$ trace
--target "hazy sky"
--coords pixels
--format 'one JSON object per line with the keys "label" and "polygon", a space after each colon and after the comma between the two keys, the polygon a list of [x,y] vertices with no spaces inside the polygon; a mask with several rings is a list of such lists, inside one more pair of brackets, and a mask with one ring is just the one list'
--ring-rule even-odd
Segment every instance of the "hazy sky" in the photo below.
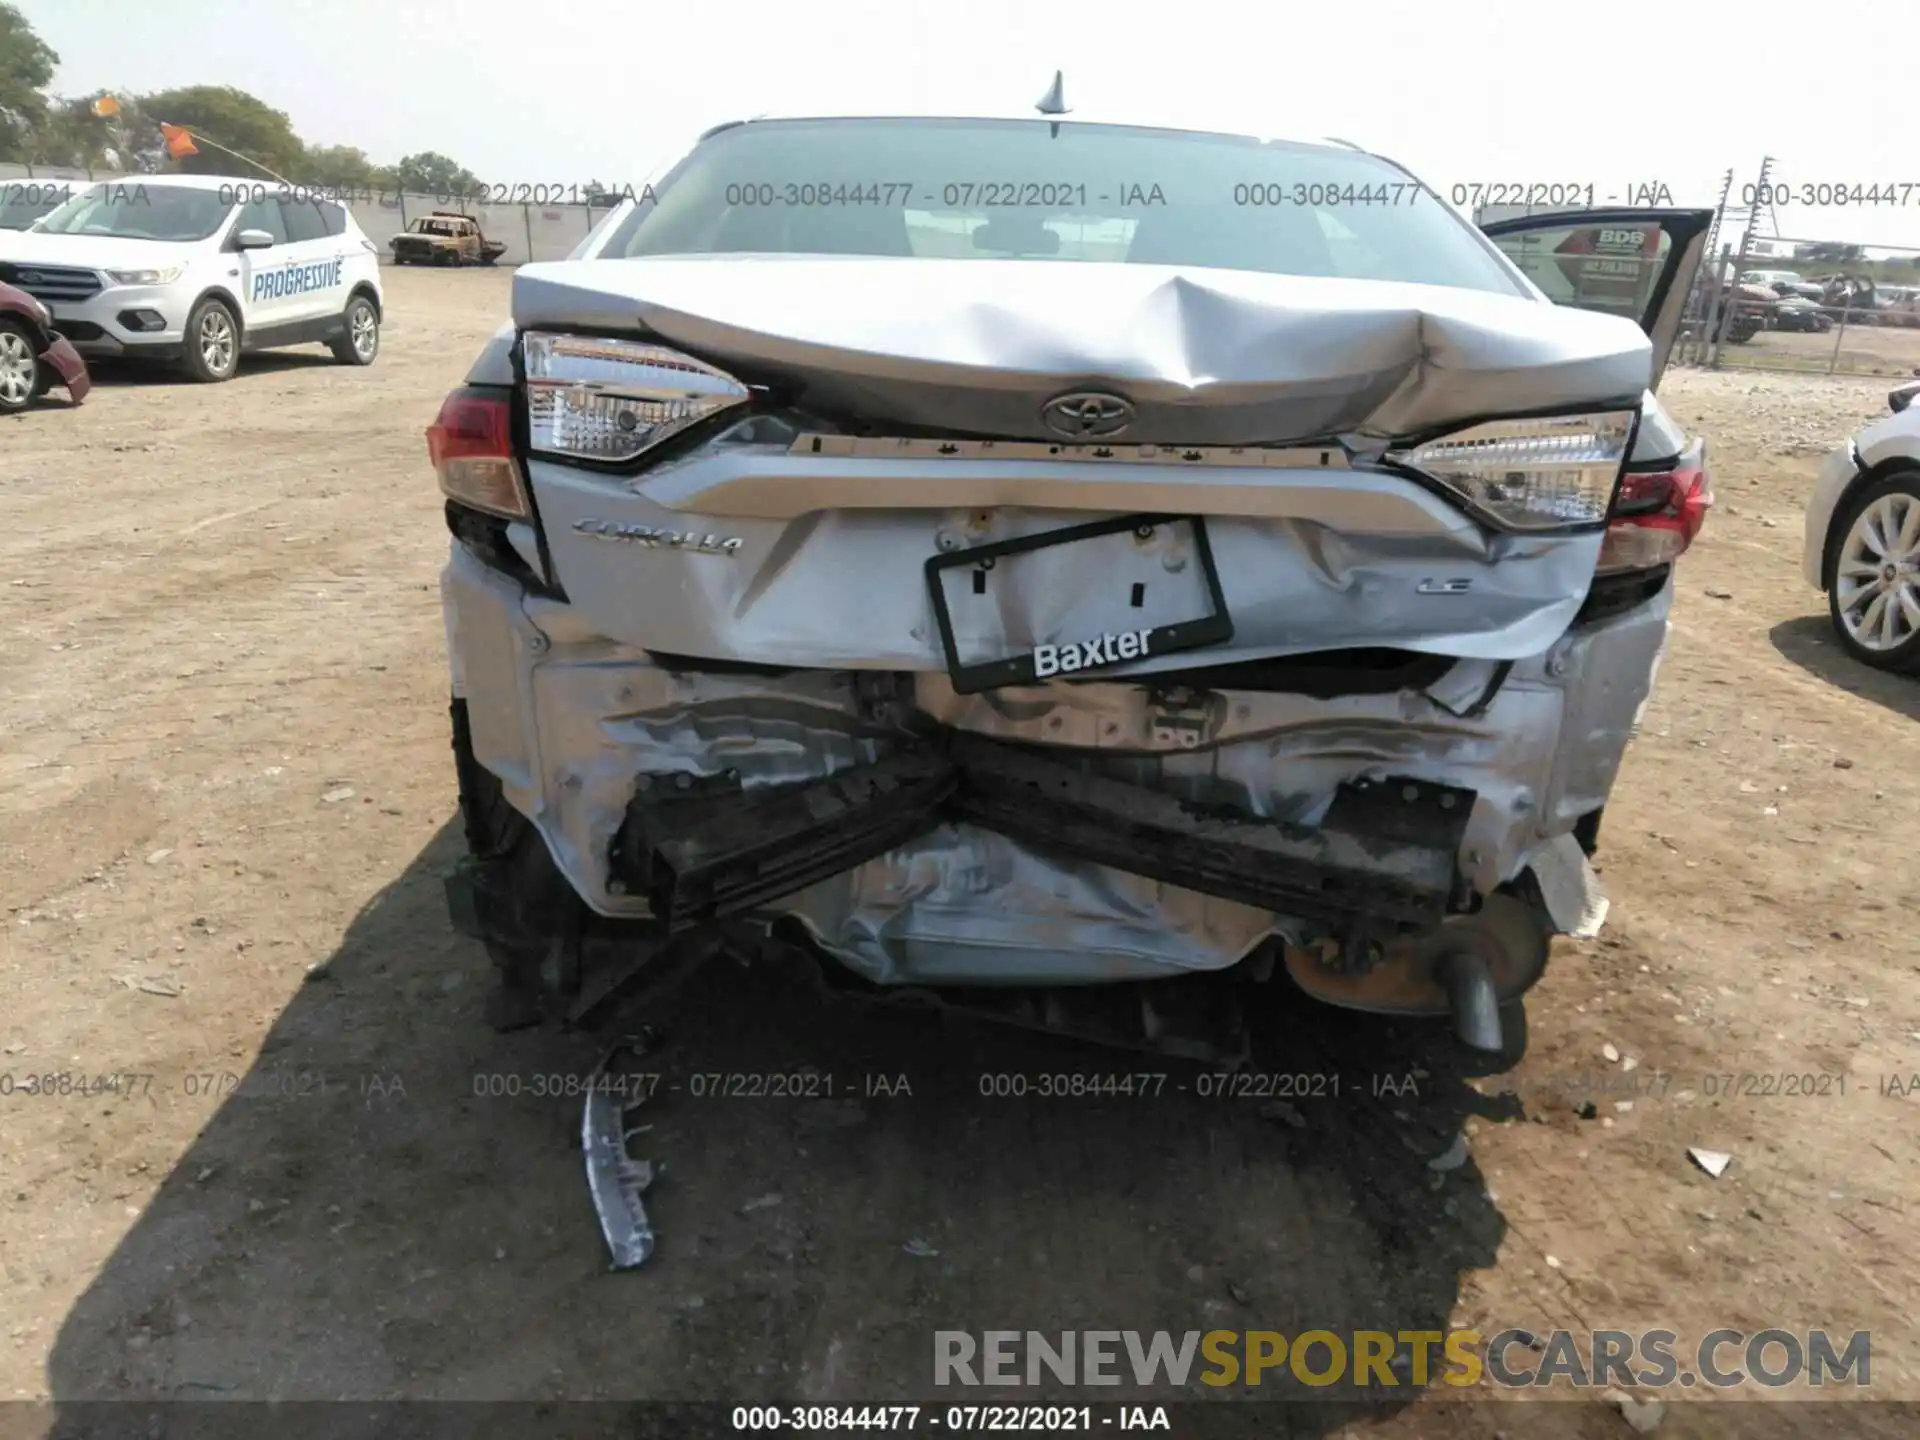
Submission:
{"label": "hazy sky", "polygon": [[1278,3],[1268,0],[1048,4],[1045,0],[738,0],[671,6],[637,0],[156,0],[14,0],[61,57],[56,88],[148,90],[195,83],[233,84],[288,112],[305,140],[359,146],[380,161],[427,148],[447,153],[489,182],[638,183],[676,139],[714,122],[764,112],[935,110],[966,114],[1028,110],[1060,67],[1071,106],[1089,115],[1303,138],[1341,136],[1400,160],[1445,193],[1454,182],[1592,183],[1598,200],[1664,182],[1679,203],[1712,204],[1726,169],[1751,182],[1764,152],[1786,182],[1909,183],[1907,204],[1841,211],[1777,207],[1781,234],[1920,246],[1920,164],[1907,163],[1915,134],[1903,86],[1821,56],[1858,55],[1861,34],[1906,43],[1890,10],[1832,42],[1816,22],[1768,23],[1763,13],[1683,0],[1656,5],[1532,3]]}

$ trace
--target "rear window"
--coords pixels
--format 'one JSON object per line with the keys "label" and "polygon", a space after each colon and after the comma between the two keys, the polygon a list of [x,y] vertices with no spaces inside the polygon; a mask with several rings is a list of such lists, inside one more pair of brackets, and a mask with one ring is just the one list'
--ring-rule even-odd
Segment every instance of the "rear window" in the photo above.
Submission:
{"label": "rear window", "polygon": [[1039,121],[867,119],[752,122],[711,135],[658,184],[612,236],[601,258],[749,253],[1133,263],[1420,283],[1524,294],[1465,222],[1404,172],[1361,152],[1199,133]]}

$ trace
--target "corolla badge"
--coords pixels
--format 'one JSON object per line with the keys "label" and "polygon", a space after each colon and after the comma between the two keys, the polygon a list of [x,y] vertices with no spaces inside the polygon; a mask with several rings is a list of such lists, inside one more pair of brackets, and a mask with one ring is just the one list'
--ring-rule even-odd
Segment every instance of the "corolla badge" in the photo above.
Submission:
{"label": "corolla badge", "polygon": [[651,549],[664,548],[730,557],[743,548],[744,540],[740,538],[668,530],[642,524],[611,521],[594,518],[583,518],[574,523],[574,530],[600,539],[629,543]]}
{"label": "corolla badge", "polygon": [[1135,420],[1135,408],[1131,402],[1120,396],[1106,392],[1073,392],[1053,398],[1042,407],[1041,418],[1051,431],[1073,439],[1113,436],[1129,428]]}

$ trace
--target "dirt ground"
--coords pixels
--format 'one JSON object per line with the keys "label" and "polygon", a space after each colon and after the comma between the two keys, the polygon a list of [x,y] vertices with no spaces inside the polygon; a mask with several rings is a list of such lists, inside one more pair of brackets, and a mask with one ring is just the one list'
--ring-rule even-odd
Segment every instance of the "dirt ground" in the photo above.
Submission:
{"label": "dirt ground", "polygon": [[1831,367],[1844,374],[1905,381],[1920,372],[1920,328],[1854,324],[1820,333],[1767,330],[1759,333],[1746,343],[1723,346],[1723,363],[1729,367],[1779,369],[1823,373]]}
{"label": "dirt ground", "polygon": [[[1626,1328],[1872,1331],[1872,1397],[1920,1399],[1915,1166],[1920,1040],[1913,817],[1920,812],[1920,687],[1846,662],[1798,571],[1801,505],[1820,455],[1884,406],[1885,381],[1676,371],[1662,394],[1713,446],[1720,503],[1682,569],[1672,645],[1608,813],[1599,858],[1615,907],[1604,939],[1563,946],[1530,1005],[1532,1054],[1509,1076],[1471,1081],[1448,1068],[1434,1028],[1364,1023],[1296,1001],[1279,1006],[1261,1068],[1341,1073],[1342,1097],[1301,1103],[1296,1125],[1257,1104],[1195,1098],[997,1101],[979,1095],[980,1073],[1140,1070],[1140,1060],[947,1019],[847,1009],[786,974],[709,970],[686,996],[657,1069],[907,1075],[912,1097],[660,1101],[641,1149],[665,1168],[651,1200],[662,1248],[642,1271],[610,1276],[579,1170],[577,1101],[533,1093],[591,1068],[605,1040],[539,1032],[497,1038],[480,1023],[487,959],[447,927],[439,880],[458,852],[436,573],[447,544],[421,432],[506,309],[507,273],[391,271],[383,357],[368,371],[335,366],[321,350],[256,360],[218,389],[112,372],[77,412],[55,402],[0,429],[0,1175],[0,1398],[716,1398],[894,1402],[931,1398],[934,1329]],[[1364,1415],[1285,1406],[1287,1433],[1393,1437],[1632,1433],[1598,1395],[1539,1405],[1479,1391],[1377,1397]],[[1902,1433],[1864,1405],[1844,1417],[1717,1397],[1670,1411],[1662,1435]],[[30,1076],[125,1076],[117,1094],[26,1094]],[[1473,1159],[1445,1176],[1425,1165],[1464,1124]],[[1776,1075],[1836,1077],[1794,1097],[1741,1093]],[[1689,1145],[1734,1154],[1717,1182],[1687,1161]],[[1418,1074],[1418,1094],[1376,1095],[1372,1076]]]}

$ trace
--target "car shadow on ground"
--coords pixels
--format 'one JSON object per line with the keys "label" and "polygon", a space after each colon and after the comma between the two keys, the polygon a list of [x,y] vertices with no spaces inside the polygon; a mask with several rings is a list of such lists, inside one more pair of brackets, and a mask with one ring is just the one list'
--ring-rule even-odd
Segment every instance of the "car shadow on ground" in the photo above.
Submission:
{"label": "car shadow on ground", "polygon": [[1848,692],[1871,700],[1913,720],[1920,721],[1920,679],[1877,670],[1850,657],[1842,648],[1826,615],[1800,617],[1774,625],[1768,635],[1779,654],[1822,680]]}
{"label": "car shadow on ground", "polygon": [[[834,998],[803,967],[715,960],[680,992],[642,1069],[657,1076],[634,1148],[661,1169],[648,1203],[661,1245],[640,1271],[611,1275],[580,1170],[578,1090],[611,1038],[542,1030],[497,1037],[479,1019],[490,969],[481,948],[448,930],[440,883],[460,843],[451,824],[351,922],[334,953],[276,1018],[250,1071],[210,1079],[226,1096],[62,1324],[48,1367],[51,1396],[69,1417],[108,1399],[388,1398],[1030,1403],[1197,1398],[1294,1402],[1238,1406],[1251,1433],[1319,1435],[1412,1398],[1402,1358],[1398,1390],[1307,1387],[1278,1367],[1256,1388],[1198,1384],[1211,1364],[1197,1356],[1186,1387],[935,1389],[935,1332],[1109,1330],[1444,1331],[1466,1270],[1492,1265],[1505,1228],[1474,1163],[1434,1170],[1469,1113],[1513,1118],[1513,1097],[1485,1098],[1466,1082],[1445,1026],[1375,1021],[1281,996],[1263,1024],[1254,1074],[1305,1077],[1231,1093],[1194,1064],[1090,1046],[929,1011]],[[1136,1076],[1135,1094],[1074,1095],[1074,1077]],[[730,1076],[804,1076],[798,1097]]]}
{"label": "car shadow on ground", "polygon": [[[133,388],[160,385],[188,387],[198,385],[177,364],[160,361],[95,357],[88,361],[90,376],[96,386]],[[266,378],[304,370],[338,366],[339,362],[327,351],[316,347],[311,350],[282,350],[243,354],[235,374],[223,384],[244,384],[251,378]]]}

